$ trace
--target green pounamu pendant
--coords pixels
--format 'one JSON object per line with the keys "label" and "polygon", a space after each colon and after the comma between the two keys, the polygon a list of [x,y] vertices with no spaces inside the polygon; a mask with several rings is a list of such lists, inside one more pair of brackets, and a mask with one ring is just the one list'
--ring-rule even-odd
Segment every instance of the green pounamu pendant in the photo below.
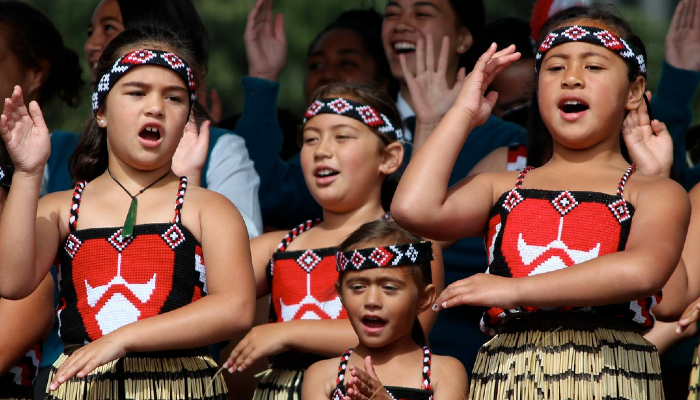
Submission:
{"label": "green pounamu pendant", "polygon": [[133,197],[125,220],[121,236],[125,238],[132,237],[134,228],[137,209],[138,201],[136,197]]}

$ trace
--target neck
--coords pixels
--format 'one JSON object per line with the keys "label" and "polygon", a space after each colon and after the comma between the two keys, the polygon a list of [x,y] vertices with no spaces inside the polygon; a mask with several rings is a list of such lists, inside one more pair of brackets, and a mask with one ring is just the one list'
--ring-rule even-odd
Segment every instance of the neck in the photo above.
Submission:
{"label": "neck", "polygon": [[422,351],[421,347],[413,341],[409,331],[404,336],[392,342],[379,347],[371,347],[366,345],[361,342],[354,348],[354,353],[363,359],[371,355],[373,365],[380,366],[385,364],[397,358],[415,351]]}
{"label": "neck", "polygon": [[[138,191],[151,184],[168,172],[174,177],[174,173],[172,173],[170,164],[151,170],[139,170],[119,162],[109,162],[108,169],[117,181],[123,185],[127,190],[135,195]],[[106,170],[103,176],[107,176],[107,179],[112,179]],[[163,180],[170,179],[167,176]]]}
{"label": "neck", "polygon": [[324,208],[323,213],[323,225],[328,229],[342,229],[344,228],[353,231],[362,224],[381,218],[386,213],[378,202],[375,204],[366,204],[361,207],[360,208],[348,211],[334,211]]}

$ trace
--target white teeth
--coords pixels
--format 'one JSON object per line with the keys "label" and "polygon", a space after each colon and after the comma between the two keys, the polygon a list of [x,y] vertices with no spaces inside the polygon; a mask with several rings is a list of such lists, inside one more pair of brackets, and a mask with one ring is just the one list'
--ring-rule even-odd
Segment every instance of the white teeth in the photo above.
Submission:
{"label": "white teeth", "polygon": [[159,132],[158,128],[154,127],[149,127],[151,126],[144,128],[148,131],[153,132]]}
{"label": "white teeth", "polygon": [[416,49],[416,45],[414,43],[406,42],[398,42],[394,44],[394,49],[397,50],[414,50]]}
{"label": "white teeth", "polygon": [[565,105],[577,105],[582,103],[575,101],[574,101],[567,101],[566,100]]}
{"label": "white teeth", "polygon": [[325,169],[318,171],[317,175],[322,177],[330,175],[334,173],[335,171],[328,169]]}

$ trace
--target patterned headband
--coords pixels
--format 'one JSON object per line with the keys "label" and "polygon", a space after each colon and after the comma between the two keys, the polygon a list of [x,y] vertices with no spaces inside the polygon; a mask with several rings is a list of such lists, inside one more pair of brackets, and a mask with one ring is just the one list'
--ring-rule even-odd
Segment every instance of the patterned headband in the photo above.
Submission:
{"label": "patterned headband", "polygon": [[133,67],[145,65],[155,65],[169,68],[180,76],[187,86],[189,97],[189,106],[191,108],[195,100],[195,84],[194,75],[190,67],[179,57],[172,53],[158,50],[140,49],[131,52],[121,57],[113,64],[112,68],[101,77],[92,98],[92,110],[95,115],[104,102],[107,95],[117,81]]}
{"label": "patterned headband", "polygon": [[336,256],[336,266],[338,271],[341,272],[348,270],[358,270],[374,268],[400,266],[417,264],[433,260],[432,242],[428,241],[419,242],[382,247],[377,247],[346,251],[347,252],[338,252]]}
{"label": "patterned headband", "polygon": [[394,140],[403,141],[403,134],[400,127],[395,127],[385,115],[377,111],[370,106],[342,98],[325,98],[314,101],[308,108],[305,114],[304,124],[311,118],[319,114],[330,113],[349,117],[357,120],[369,127],[387,135]]}
{"label": "patterned headband", "polygon": [[543,59],[546,52],[557,45],[570,42],[585,42],[602,46],[612,51],[621,56],[628,65],[631,71],[646,77],[646,67],[644,57],[637,49],[629,45],[626,41],[607,30],[588,26],[573,25],[573,26],[562,27],[550,32],[540,45],[536,57],[536,69],[539,70]]}

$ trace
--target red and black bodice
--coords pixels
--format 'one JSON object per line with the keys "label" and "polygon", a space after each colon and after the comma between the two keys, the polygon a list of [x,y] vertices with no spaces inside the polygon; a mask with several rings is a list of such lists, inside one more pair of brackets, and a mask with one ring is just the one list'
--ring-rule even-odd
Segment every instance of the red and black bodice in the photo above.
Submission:
{"label": "red and black bodice", "polygon": [[[557,191],[522,188],[523,181],[530,168],[522,169],[514,188],[501,196],[492,209],[487,230],[486,243],[489,264],[488,273],[505,277],[519,278],[558,270],[608,254],[624,250],[630,230],[635,207],[623,198],[624,186],[630,174],[634,172],[636,166],[632,166],[622,175],[616,195],[595,192],[575,191]],[[534,311],[559,311],[594,312],[610,317],[626,320],[641,325],[643,331],[652,328],[654,320],[650,310],[661,299],[659,295],[624,303],[592,307],[561,307],[544,309],[526,306],[508,310],[493,307],[485,311],[480,325],[484,332],[494,334],[501,323],[511,317]]]}
{"label": "red and black bodice", "polygon": [[[432,354],[429,347],[423,346],[423,361],[421,385],[420,389],[415,388],[392,386],[383,386],[394,400],[431,400],[433,396],[433,392],[430,381],[431,371]],[[336,380],[336,386],[331,396],[331,400],[344,400],[346,395],[345,386],[345,376],[349,359],[354,349],[350,349],[343,354],[339,367],[339,371]]]}
{"label": "red and black bodice", "polygon": [[318,221],[309,220],[288,233],[278,247],[278,251],[273,254],[267,270],[271,290],[270,303],[270,322],[284,322],[295,320],[312,319],[316,320],[347,319],[347,314],[335,289],[338,276],[336,268],[336,259],[337,247],[287,251],[288,245],[300,234],[312,228]]}
{"label": "red and black bodice", "polygon": [[80,201],[86,182],[81,182],[76,186],[73,197],[70,222],[70,233],[59,253],[61,264],[59,273],[60,299],[58,314],[62,341],[67,344],[81,344],[93,341],[125,325],[182,307],[206,295],[206,276],[202,248],[194,237],[181,222],[181,212],[188,180],[182,176],[175,201],[175,216],[171,223],[154,223],[135,226],[133,237],[123,238],[120,227],[77,230]]}

